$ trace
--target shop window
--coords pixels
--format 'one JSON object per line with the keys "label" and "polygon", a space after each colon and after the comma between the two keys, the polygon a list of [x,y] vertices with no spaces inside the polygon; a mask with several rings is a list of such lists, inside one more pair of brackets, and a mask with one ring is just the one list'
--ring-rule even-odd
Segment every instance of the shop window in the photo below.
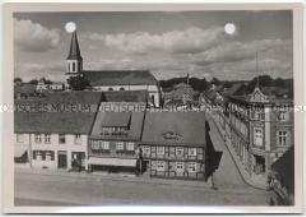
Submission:
{"label": "shop window", "polygon": [[66,142],[65,134],[59,134],[59,144],[65,144]]}

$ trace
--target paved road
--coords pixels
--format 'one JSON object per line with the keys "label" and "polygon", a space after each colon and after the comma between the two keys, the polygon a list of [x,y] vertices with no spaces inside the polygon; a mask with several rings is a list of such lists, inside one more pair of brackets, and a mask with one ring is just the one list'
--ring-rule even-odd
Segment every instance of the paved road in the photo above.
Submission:
{"label": "paved road", "polygon": [[215,184],[220,188],[228,188],[232,186],[238,186],[246,188],[250,187],[245,183],[240,174],[223,140],[216,127],[216,126],[210,118],[208,118],[210,126],[210,135],[216,151],[222,151],[223,153],[220,164],[218,169],[215,173],[214,176]]}
{"label": "paved road", "polygon": [[[94,205],[195,205],[239,205],[243,204],[248,205],[265,205],[266,193],[240,187],[231,188],[215,190],[190,186],[162,185],[151,183],[146,183],[119,181],[101,180],[93,179],[91,180],[74,177],[64,177],[53,175],[30,174],[22,173],[16,173],[15,178],[15,191],[16,205],[30,205],[31,203],[38,206],[42,204],[45,205],[49,201],[51,205],[57,204]],[[36,201],[42,201],[39,203]]]}

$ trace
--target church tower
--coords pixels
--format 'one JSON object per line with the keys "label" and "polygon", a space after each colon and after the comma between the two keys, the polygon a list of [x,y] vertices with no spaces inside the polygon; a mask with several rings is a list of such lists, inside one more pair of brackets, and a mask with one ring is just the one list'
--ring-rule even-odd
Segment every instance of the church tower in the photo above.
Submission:
{"label": "church tower", "polygon": [[70,48],[69,54],[66,60],[66,70],[67,74],[74,75],[72,74],[76,75],[80,73],[83,69],[83,59],[81,55],[76,31],[75,30],[72,34]]}

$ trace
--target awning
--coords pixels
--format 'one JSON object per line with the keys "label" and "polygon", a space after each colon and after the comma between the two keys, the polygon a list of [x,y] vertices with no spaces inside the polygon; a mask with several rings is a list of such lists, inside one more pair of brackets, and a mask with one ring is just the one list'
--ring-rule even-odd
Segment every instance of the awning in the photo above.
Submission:
{"label": "awning", "polygon": [[14,147],[14,157],[18,158],[23,156],[27,150],[24,148],[18,147]]}
{"label": "awning", "polygon": [[106,158],[90,157],[88,161],[88,164],[97,165],[114,166],[119,166],[132,167],[136,167],[136,163],[137,159],[129,159],[111,158]]}

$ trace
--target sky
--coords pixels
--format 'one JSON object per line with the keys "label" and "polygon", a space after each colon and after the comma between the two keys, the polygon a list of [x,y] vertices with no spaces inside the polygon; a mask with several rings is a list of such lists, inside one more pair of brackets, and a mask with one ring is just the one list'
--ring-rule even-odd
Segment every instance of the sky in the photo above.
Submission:
{"label": "sky", "polygon": [[[168,79],[174,77],[184,77],[188,74],[193,77],[210,79],[214,77],[223,80],[250,79],[258,75],[269,75],[274,78],[293,78],[292,15],[290,11],[179,11],[177,12],[104,12],[18,13],[14,13],[14,55],[15,77],[20,77],[25,81],[44,77],[56,81],[64,81],[65,63],[69,49],[71,34],[65,30],[65,23],[74,22],[77,26],[77,32],[84,64],[84,69],[92,70],[149,69],[157,79]],[[224,27],[227,23],[233,23],[237,29],[233,35],[226,34]],[[256,62],[256,52],[258,57]]]}

